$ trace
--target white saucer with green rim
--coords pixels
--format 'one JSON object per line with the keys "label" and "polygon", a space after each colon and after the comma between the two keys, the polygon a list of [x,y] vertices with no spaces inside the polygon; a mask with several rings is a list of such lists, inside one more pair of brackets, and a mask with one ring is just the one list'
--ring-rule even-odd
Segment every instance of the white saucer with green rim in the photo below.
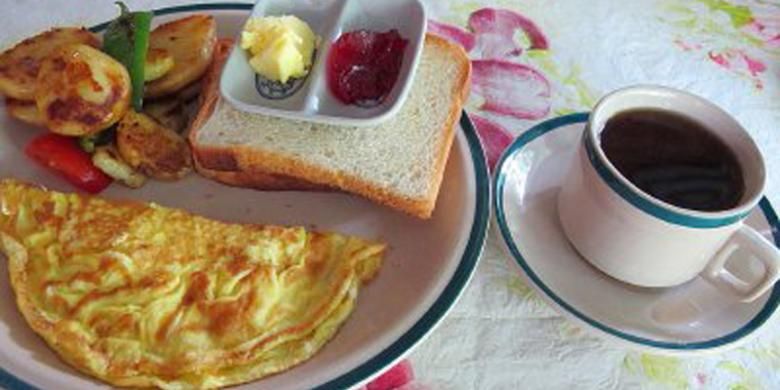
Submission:
{"label": "white saucer with green rim", "polygon": [[[719,291],[699,277],[681,286],[663,289],[640,288],[623,283],[600,272],[579,255],[565,237],[557,215],[556,198],[588,117],[587,112],[550,119],[534,127],[515,140],[499,161],[495,171],[493,204],[496,216],[495,221],[509,252],[514,258],[530,285],[559,312],[606,339],[634,348],[670,354],[692,354],[719,351],[739,345],[756,335],[772,317],[780,302],[780,285],[753,302],[745,303]],[[768,200],[764,198],[745,222],[780,246],[780,223]]]}

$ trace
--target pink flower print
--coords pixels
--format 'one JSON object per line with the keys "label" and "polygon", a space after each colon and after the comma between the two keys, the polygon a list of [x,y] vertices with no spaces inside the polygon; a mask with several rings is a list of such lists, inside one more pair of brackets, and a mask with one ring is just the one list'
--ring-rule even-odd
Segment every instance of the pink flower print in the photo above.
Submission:
{"label": "pink flower print", "polygon": [[749,72],[752,76],[757,77],[761,73],[765,72],[767,68],[765,64],[760,61],[749,56],[743,53],[742,52],[742,56]]}
{"label": "pink flower print", "polygon": [[740,75],[747,77],[752,80],[757,88],[763,88],[763,84],[760,78],[761,73],[764,73],[767,69],[765,64],[759,60],[746,54],[743,50],[737,49],[727,49],[719,52],[711,49],[708,53],[708,57],[714,62],[722,67]]}
{"label": "pink flower print", "polygon": [[475,39],[474,34],[458,27],[447,24],[436,22],[432,20],[428,20],[428,24],[427,26],[428,32],[441,36],[459,44],[468,52],[472,50],[475,44]]}
{"label": "pink flower print", "polygon": [[715,51],[710,51],[708,55],[711,60],[719,65],[728,69],[730,69],[730,65],[728,60],[727,60],[725,55],[717,53],[713,52]]}
{"label": "pink flower print", "polygon": [[399,388],[414,380],[414,375],[412,367],[408,360],[403,360],[366,385],[366,390],[390,390]]}
{"label": "pink flower print", "polygon": [[771,48],[780,48],[780,19],[765,18],[758,17],[753,19],[753,20],[742,28],[744,32],[758,39]]}
{"label": "pink flower print", "polygon": [[477,46],[482,58],[500,58],[520,55],[525,48],[516,42],[515,33],[519,30],[523,32],[531,43],[527,48],[536,49],[548,49],[547,39],[534,22],[519,13],[506,9],[483,8],[471,14],[468,21],[468,26],[475,33]]}
{"label": "pink flower print", "polygon": [[469,115],[475,126],[483,146],[488,163],[488,167],[492,171],[504,150],[511,144],[514,138],[509,131],[500,125],[479,115],[473,114]]}
{"label": "pink flower print", "polygon": [[700,50],[703,46],[699,43],[695,43],[687,42],[681,39],[677,38],[673,42],[683,50],[686,51]]}
{"label": "pink flower print", "polygon": [[551,87],[549,81],[538,71],[526,65],[499,60],[472,60],[472,92],[484,98],[484,102],[480,108],[484,110],[521,119],[534,120],[543,118],[549,113],[551,104]]}

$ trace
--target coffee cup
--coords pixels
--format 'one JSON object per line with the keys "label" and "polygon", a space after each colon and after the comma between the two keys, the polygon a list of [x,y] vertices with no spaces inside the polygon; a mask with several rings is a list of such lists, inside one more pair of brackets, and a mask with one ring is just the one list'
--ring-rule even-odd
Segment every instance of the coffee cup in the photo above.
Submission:
{"label": "coffee cup", "polygon": [[[591,113],[558,198],[559,217],[568,240],[581,255],[595,267],[613,278],[637,286],[663,288],[682,284],[700,276],[720,289],[730,292],[743,302],[755,300],[771,288],[780,276],[780,251],[744,221],[761,200],[766,180],[765,166],[760,152],[746,130],[722,109],[700,97],[681,91],[659,86],[635,86],[616,91],[602,98]],[[716,147],[694,147],[703,157],[693,156],[693,162],[715,158],[714,163],[724,162],[713,171],[711,166],[690,168],[677,175],[679,161],[673,165],[664,159],[676,159],[687,151],[684,146],[670,152],[663,145],[685,145],[684,140],[676,139],[674,132],[655,138],[638,129],[653,122],[642,122],[642,116],[662,118],[658,125],[661,132],[669,117],[678,118],[706,133],[684,135],[702,145],[708,139],[716,140],[728,150],[715,153]],[[630,140],[645,148],[625,150],[617,166],[622,139],[617,139],[618,150],[611,159],[605,151],[605,130],[619,134],[621,126],[637,136]],[[730,157],[740,170],[727,178],[741,187],[723,181]],[[719,192],[713,195],[698,187],[715,185]],[[656,183],[649,184],[635,177],[651,177]],[[667,197],[676,191],[681,203]],[[713,199],[718,201],[707,205],[708,209],[696,209]],[[643,167],[655,168],[654,172],[640,172]],[[650,159],[648,164],[633,160]],[[747,281],[741,276],[753,274]],[[641,142],[653,143],[644,147]],[[670,186],[664,180],[676,183]]]}

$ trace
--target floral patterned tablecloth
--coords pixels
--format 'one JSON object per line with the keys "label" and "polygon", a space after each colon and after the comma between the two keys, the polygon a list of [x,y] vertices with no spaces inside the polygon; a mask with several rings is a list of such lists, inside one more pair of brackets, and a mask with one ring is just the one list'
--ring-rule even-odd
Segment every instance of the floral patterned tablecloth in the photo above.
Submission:
{"label": "floral patterned tablecloth", "polygon": [[[659,84],[684,89],[712,100],[736,117],[757,140],[768,162],[769,182],[767,193],[775,205],[780,199],[780,2],[753,0],[618,1],[533,0],[525,1],[428,1],[433,16],[428,29],[460,43],[469,51],[473,66],[472,95],[467,105],[493,164],[503,149],[517,135],[544,118],[590,109],[601,95],[623,86],[641,83]],[[446,320],[409,359],[416,376],[409,388],[517,389],[524,388],[562,389],[566,388],[719,389],[780,389],[780,322],[776,317],[755,341],[733,351],[706,357],[678,358],[630,351],[604,342],[562,318],[536,295],[521,279],[492,232],[476,275],[465,295]]]}
{"label": "floral patterned tablecloth", "polygon": [[[426,0],[430,17],[429,30],[462,44],[473,60],[472,92],[467,106],[492,164],[513,138],[544,118],[589,109],[601,95],[620,87],[640,83],[662,84],[687,90],[712,100],[736,117],[753,134],[767,160],[769,178],[767,193],[773,204],[780,205],[780,1],[764,0]],[[385,378],[384,384],[397,383],[406,389],[564,389],[568,388],[607,389],[780,389],[780,321],[775,317],[757,339],[734,351],[705,357],[679,358],[630,351],[607,343],[567,321],[543,302],[520,278],[512,261],[500,248],[497,235],[490,234],[476,276],[448,317],[395,371]],[[93,24],[108,18],[115,12],[111,2],[103,0],[76,2],[69,0],[4,0],[0,20],[0,47],[54,24],[75,23]],[[182,1],[126,1],[134,8],[151,8],[188,2]]]}

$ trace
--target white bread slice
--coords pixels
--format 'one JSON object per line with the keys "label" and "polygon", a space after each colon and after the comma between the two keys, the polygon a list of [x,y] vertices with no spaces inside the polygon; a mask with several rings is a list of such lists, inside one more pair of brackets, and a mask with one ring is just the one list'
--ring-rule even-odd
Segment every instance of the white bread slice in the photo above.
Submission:
{"label": "white bread slice", "polygon": [[[219,99],[204,104],[191,130],[190,140],[196,165],[205,175],[217,179],[222,172],[234,179],[229,184],[263,188],[250,182],[253,177],[259,177],[262,184],[269,176],[284,180],[295,179],[299,182],[329,187],[357,194],[421,218],[429,218],[434,209],[445,166],[454,137],[455,127],[468,91],[468,82],[471,68],[467,55],[460,47],[441,38],[429,35],[426,39],[420,62],[410,94],[400,111],[392,118],[375,127],[344,127],[296,121],[242,112]],[[209,103],[214,105],[213,113],[208,118]]]}
{"label": "white bread slice", "polygon": [[[226,171],[209,169],[200,165],[198,159],[192,159],[196,170],[202,176],[233,186],[254,188],[259,190],[290,191],[313,191],[317,190],[324,191],[331,190],[330,187],[307,182],[289,176],[269,174],[260,172],[249,173],[237,170]],[[235,42],[230,38],[220,38],[215,45],[214,58],[202,82],[202,86],[197,109],[190,127],[189,133],[193,134],[198,129],[209,119],[220,99],[219,86],[219,78],[223,67]]]}

